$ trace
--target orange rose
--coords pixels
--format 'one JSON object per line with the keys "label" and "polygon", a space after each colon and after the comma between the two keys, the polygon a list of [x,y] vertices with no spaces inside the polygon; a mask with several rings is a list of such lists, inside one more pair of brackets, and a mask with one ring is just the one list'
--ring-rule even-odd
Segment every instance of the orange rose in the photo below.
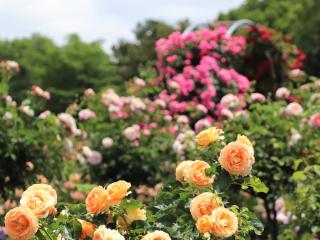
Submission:
{"label": "orange rose", "polygon": [[207,162],[199,160],[194,160],[196,161],[193,161],[185,172],[185,180],[188,182],[193,183],[201,187],[210,186],[214,181],[214,176],[210,177],[207,176],[205,170],[208,168],[210,168],[210,166]]}
{"label": "orange rose", "polygon": [[208,215],[205,215],[201,217],[197,220],[196,225],[197,228],[199,232],[203,234],[207,232],[210,232],[212,228],[213,223],[212,222],[212,217]]}
{"label": "orange rose", "polygon": [[245,176],[249,174],[252,168],[252,166],[255,161],[252,148],[245,144],[238,142],[231,142],[222,149],[220,153],[219,160],[218,160],[222,167],[231,174],[236,175]]}
{"label": "orange rose", "polygon": [[108,186],[106,190],[110,204],[112,205],[120,203],[122,199],[126,197],[128,195],[128,191],[131,186],[131,184],[125,181],[121,180],[108,185]]}
{"label": "orange rose", "polygon": [[19,240],[24,240],[32,238],[34,236],[38,229],[38,219],[32,211],[28,208],[26,207],[20,206],[13,209],[12,209],[6,214],[5,219],[5,227],[8,234],[12,239]]}
{"label": "orange rose", "polygon": [[29,188],[24,192],[23,191],[22,197],[20,201],[20,204],[27,207],[32,210],[35,215],[39,218],[44,218],[48,216],[50,214],[54,213],[55,208],[54,207],[57,202],[56,198],[55,198],[47,191],[43,189],[45,188],[32,188],[32,186]]}
{"label": "orange rose", "polygon": [[212,220],[212,226],[211,231],[215,236],[220,237],[226,238],[231,236],[235,234],[237,232],[238,228],[238,220],[235,214],[231,211],[225,208],[221,207],[214,210],[213,211],[211,216]]}
{"label": "orange rose", "polygon": [[220,135],[224,132],[220,129],[215,128],[217,127],[212,127],[208,129],[202,131],[196,136],[195,141],[199,146],[200,149],[204,149],[206,147],[210,144],[213,143],[221,138]]}
{"label": "orange rose", "polygon": [[79,222],[80,222],[82,227],[82,231],[81,235],[80,240],[83,240],[87,238],[93,238],[94,231],[95,225],[87,221],[81,220],[79,218]]}
{"label": "orange rose", "polygon": [[108,211],[109,206],[108,195],[106,189],[105,190],[102,186],[98,186],[98,187],[93,188],[88,195],[85,202],[86,202],[86,208],[88,213],[95,215],[97,215],[101,213],[106,213],[104,212]]}
{"label": "orange rose", "polygon": [[176,179],[180,182],[184,182],[185,180],[186,170],[187,172],[190,167],[190,165],[194,162],[189,160],[187,161],[183,161],[177,166],[176,171]]}
{"label": "orange rose", "polygon": [[144,236],[141,240],[171,240],[170,236],[166,233],[162,231],[155,231],[153,232],[148,234]]}
{"label": "orange rose", "polygon": [[223,206],[223,204],[220,198],[216,195],[210,192],[205,192],[192,199],[190,206],[190,211],[193,218],[196,221],[200,218],[205,215],[211,215],[212,211],[217,208]]}

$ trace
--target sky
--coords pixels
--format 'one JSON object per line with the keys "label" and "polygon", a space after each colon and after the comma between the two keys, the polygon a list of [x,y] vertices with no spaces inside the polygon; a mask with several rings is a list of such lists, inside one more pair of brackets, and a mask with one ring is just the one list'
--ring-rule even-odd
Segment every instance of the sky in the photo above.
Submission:
{"label": "sky", "polygon": [[84,41],[103,40],[103,46],[106,51],[110,52],[111,46],[121,39],[133,40],[134,36],[132,32],[137,23],[151,18],[168,22],[173,24],[182,19],[188,18],[192,24],[203,23],[215,18],[220,12],[224,12],[241,5],[244,0],[0,0],[0,39],[11,39],[30,36],[33,33],[39,33],[52,38],[59,44],[63,44],[68,34],[73,33],[79,34]]}

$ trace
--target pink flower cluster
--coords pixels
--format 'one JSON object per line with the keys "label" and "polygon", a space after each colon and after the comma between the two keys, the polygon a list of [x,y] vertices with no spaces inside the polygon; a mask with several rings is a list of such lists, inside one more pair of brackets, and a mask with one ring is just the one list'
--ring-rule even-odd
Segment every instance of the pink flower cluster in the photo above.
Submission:
{"label": "pink flower cluster", "polygon": [[36,85],[32,86],[32,94],[37,95],[35,96],[39,96],[47,100],[50,100],[51,96],[49,92],[47,91],[45,91],[38,86],[34,86]]}
{"label": "pink flower cluster", "polygon": [[166,86],[159,94],[159,98],[163,100],[168,104],[170,113],[179,114],[201,109],[203,115],[208,113],[212,115],[216,114],[216,104],[226,92],[232,92],[238,95],[246,92],[250,88],[250,83],[247,77],[239,73],[234,69],[229,67],[228,60],[224,55],[233,56],[239,55],[246,47],[246,41],[244,37],[234,36],[226,36],[227,28],[223,25],[213,29],[203,29],[198,31],[185,34],[178,32],[174,32],[167,38],[163,38],[157,41],[156,48],[158,58],[157,67],[161,75],[156,84]]}
{"label": "pink flower cluster", "polygon": [[132,96],[120,96],[112,89],[108,89],[102,94],[101,99],[102,104],[108,108],[108,110],[113,118],[126,118],[130,117],[130,113],[134,113],[135,114],[142,111],[146,109],[146,105],[142,99]]}

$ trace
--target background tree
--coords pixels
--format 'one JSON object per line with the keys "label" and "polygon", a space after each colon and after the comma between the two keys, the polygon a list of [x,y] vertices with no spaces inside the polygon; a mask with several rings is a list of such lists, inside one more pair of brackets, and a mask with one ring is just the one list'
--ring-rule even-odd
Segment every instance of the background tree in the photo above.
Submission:
{"label": "background tree", "polygon": [[306,66],[306,70],[310,73],[316,75],[320,75],[320,66],[319,62],[320,54],[320,34],[319,30],[320,22],[320,17],[318,13],[320,10],[320,1],[314,0],[302,0],[298,1],[292,0],[246,0],[246,2],[238,8],[230,11],[230,12],[222,14],[217,18],[220,20],[236,20],[245,18],[263,24],[287,34],[291,35],[294,43],[295,43],[301,48],[308,53],[309,57]]}
{"label": "background tree", "polygon": [[110,58],[104,51],[99,40],[89,43],[83,42],[78,35],[73,34],[68,37],[66,44],[62,46],[58,46],[50,39],[40,35],[36,34],[29,38],[25,38],[9,41],[0,40],[0,59],[8,59],[17,61],[21,68],[20,72],[11,82],[11,94],[18,100],[22,99],[25,89],[30,89],[32,85],[38,85],[50,91],[52,95],[52,99],[48,104],[49,109],[56,112],[63,111],[67,105],[71,101],[86,88],[90,87],[96,90],[107,85],[120,86],[116,71],[115,65],[111,63]]}
{"label": "background tree", "polygon": [[177,26],[170,25],[164,22],[155,20],[148,20],[143,23],[138,23],[134,31],[135,37],[135,41],[131,42],[126,40],[122,40],[112,48],[113,52],[113,56],[116,63],[118,67],[118,72],[121,77],[123,81],[125,81],[133,77],[138,75],[140,67],[152,62],[154,63],[156,60],[155,43],[159,38],[166,37],[172,32],[176,30],[183,31],[189,24],[189,20],[183,20],[178,23]]}

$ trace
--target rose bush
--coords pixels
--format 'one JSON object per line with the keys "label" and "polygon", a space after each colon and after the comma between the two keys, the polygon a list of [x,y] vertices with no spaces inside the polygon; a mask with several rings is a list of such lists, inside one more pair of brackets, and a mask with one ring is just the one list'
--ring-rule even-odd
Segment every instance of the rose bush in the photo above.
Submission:
{"label": "rose bush", "polygon": [[[84,204],[57,203],[57,192],[48,184],[36,184],[29,187],[22,195],[19,206],[9,210],[5,217],[5,226],[7,234],[13,239],[23,240],[28,239],[112,239],[116,240],[131,239],[162,240],[179,239],[205,239],[211,235],[213,239],[223,239],[231,237],[235,239],[249,239],[256,234],[261,234],[262,226],[255,216],[245,208],[240,208],[235,205],[231,205],[226,201],[227,197],[222,192],[226,187],[218,183],[222,175],[230,176],[231,183],[242,184],[247,179],[253,179],[253,176],[239,177],[230,175],[219,166],[217,156],[223,154],[219,150],[227,147],[222,139],[216,138],[222,134],[221,130],[210,131],[216,140],[212,141],[203,151],[200,158],[205,159],[186,162],[181,162],[175,171],[178,177],[181,173],[182,177],[177,179],[182,183],[167,184],[162,189],[155,204],[151,203],[148,207],[137,201],[129,198],[131,184],[122,180],[110,184],[105,187],[99,186],[92,188],[87,196]],[[234,142],[242,145],[251,154],[246,160],[253,164],[252,158],[254,158],[252,145],[244,135]],[[242,152],[234,148],[234,154],[230,155],[227,161],[237,164],[238,156],[242,156]],[[251,186],[260,187],[264,193],[267,189],[262,182]],[[239,168],[248,168],[240,163]],[[41,195],[42,192],[47,194]]]}
{"label": "rose bush", "polygon": [[[277,100],[273,101],[269,100],[262,104],[258,103],[253,103],[248,107],[246,115],[235,118],[227,123],[223,124],[226,132],[231,133],[228,137],[236,137],[231,131],[236,130],[243,134],[249,136],[255,146],[256,163],[253,172],[259,177],[269,186],[270,190],[267,194],[252,194],[262,200],[262,216],[265,220],[268,233],[276,235],[284,231],[287,235],[288,231],[296,238],[300,239],[307,234],[303,239],[308,239],[310,235],[317,236],[319,230],[315,228],[320,216],[313,211],[317,208],[318,197],[316,184],[317,180],[317,171],[319,164],[319,130],[318,117],[320,109],[319,106],[319,80],[315,79],[299,88],[279,88],[274,94]],[[278,207],[278,201],[284,197],[286,208]],[[294,232],[295,227],[299,227],[299,231]]]}
{"label": "rose bush", "polygon": [[65,133],[60,127],[54,114],[48,112],[44,112],[44,102],[50,99],[50,93],[36,86],[33,87],[29,93],[28,98],[21,103],[17,103],[8,93],[8,82],[15,72],[19,70],[19,65],[10,61],[0,61],[0,68],[1,85],[0,92],[0,136],[0,144],[1,148],[0,153],[0,189],[1,197],[5,198],[16,189],[24,187],[29,184],[40,181],[44,181],[62,178],[62,169],[64,165],[63,161],[65,153],[63,143],[65,137]]}

